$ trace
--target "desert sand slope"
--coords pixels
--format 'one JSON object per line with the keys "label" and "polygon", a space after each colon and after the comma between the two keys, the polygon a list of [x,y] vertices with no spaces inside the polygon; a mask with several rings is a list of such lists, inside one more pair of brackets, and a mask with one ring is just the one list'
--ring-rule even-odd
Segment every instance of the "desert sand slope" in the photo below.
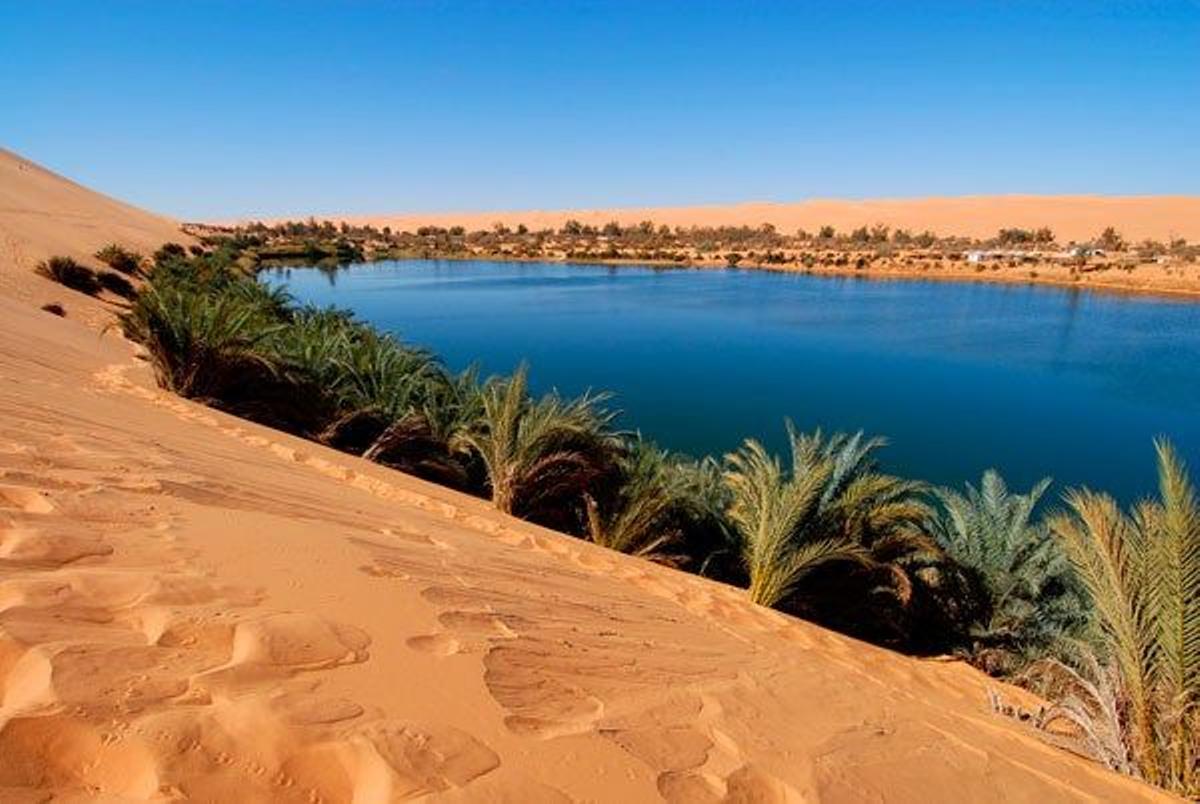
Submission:
{"label": "desert sand slope", "polygon": [[462,801],[1114,801],[1165,799],[1152,789],[1044,743],[1017,723],[988,711],[986,678],[961,663],[912,660],[746,603],[741,593],[500,516],[476,500],[155,391],[126,343],[0,297],[0,800],[184,798],[199,801],[394,801],[423,796]]}
{"label": "desert sand slope", "polygon": [[81,186],[4,149],[0,149],[0,293],[30,301],[60,300],[62,292],[52,292],[50,285],[34,275],[31,269],[39,261],[53,255],[64,255],[94,265],[93,253],[110,242],[147,253],[170,241],[188,244],[194,241],[181,232],[176,222],[129,205]]}
{"label": "desert sand slope", "polygon": [[1200,242],[1200,196],[1133,196],[1129,197],[1004,195],[906,199],[846,200],[816,200],[794,203],[751,203],[717,206],[515,211],[359,216],[323,216],[329,218],[411,231],[422,225],[463,225],[469,230],[486,229],[499,222],[511,227],[522,223],[533,229],[557,228],[570,219],[598,226],[614,220],[628,226],[647,220],[671,226],[757,226],[770,222],[781,232],[792,233],[801,228],[814,233],[827,224],[844,233],[858,227],[879,224],[919,232],[927,229],[944,236],[992,237],[1002,228],[1017,227],[1033,229],[1048,225],[1062,242],[1092,239],[1111,224],[1129,240],[1182,238]]}

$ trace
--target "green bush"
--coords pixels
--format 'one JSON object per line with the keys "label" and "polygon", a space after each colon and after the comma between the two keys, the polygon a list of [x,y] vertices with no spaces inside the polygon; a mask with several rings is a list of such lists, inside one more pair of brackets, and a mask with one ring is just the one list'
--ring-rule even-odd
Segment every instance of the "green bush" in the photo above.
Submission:
{"label": "green bush", "polygon": [[92,296],[96,295],[102,287],[93,270],[78,263],[73,259],[68,257],[56,256],[40,263],[36,269],[37,273],[69,288]]}
{"label": "green bush", "polygon": [[113,294],[129,300],[136,298],[137,290],[131,282],[120,274],[113,271],[102,271],[97,273],[97,281],[102,288]]}
{"label": "green bush", "polygon": [[142,256],[126,249],[114,243],[108,245],[96,252],[94,257],[115,271],[130,276],[136,276],[141,272]]}

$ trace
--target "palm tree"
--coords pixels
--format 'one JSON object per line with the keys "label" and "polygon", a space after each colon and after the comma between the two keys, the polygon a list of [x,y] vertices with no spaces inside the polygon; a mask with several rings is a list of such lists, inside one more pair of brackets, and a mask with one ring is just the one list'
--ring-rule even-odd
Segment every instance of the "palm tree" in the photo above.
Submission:
{"label": "palm tree", "polygon": [[160,385],[185,397],[216,399],[250,368],[252,373],[273,374],[277,367],[264,346],[282,325],[266,313],[261,305],[230,293],[207,293],[169,282],[147,284],[132,307],[119,318],[125,334],[145,346]]}
{"label": "palm tree", "polygon": [[345,410],[374,410],[390,421],[399,419],[423,406],[435,386],[444,382],[444,374],[436,358],[424,350],[404,345],[387,335],[381,335],[364,328],[346,343],[335,360],[336,380],[335,390]]}
{"label": "palm tree", "polygon": [[307,307],[291,312],[289,325],[279,330],[272,339],[271,348],[288,370],[317,382],[322,388],[331,389],[339,384],[340,365],[356,334],[358,326],[348,312],[331,308],[325,309]]}
{"label": "palm tree", "polygon": [[822,465],[829,465],[829,474],[821,490],[816,512],[809,525],[810,529],[847,538],[875,554],[878,560],[887,561],[914,548],[926,548],[926,543],[920,536],[930,512],[921,496],[925,489],[924,484],[879,472],[874,455],[888,442],[882,437],[865,438],[862,431],[849,435],[836,432],[826,440],[819,429],[810,434],[799,433],[789,419],[786,423],[793,460],[793,475],[803,475],[815,471]]}
{"label": "palm tree", "polygon": [[522,364],[510,378],[491,378],[480,392],[478,419],[455,434],[455,449],[475,455],[485,467],[493,505],[502,512],[523,516],[534,515],[552,502],[574,499],[579,502],[591,483],[608,471],[616,443],[608,428],[615,415],[599,408],[605,397],[587,394],[567,401],[552,393],[535,400],[528,395],[527,366]]}
{"label": "palm tree", "polygon": [[453,434],[476,418],[479,395],[477,373],[472,369],[455,376],[448,375],[434,357],[423,350],[412,348],[355,321],[349,313],[340,310],[307,308],[294,312],[288,325],[272,342],[287,368],[308,379],[333,398],[333,413],[315,436],[322,442],[362,457],[458,488],[468,487],[467,468],[450,447]]}
{"label": "palm tree", "polygon": [[805,574],[825,562],[841,559],[862,560],[866,554],[859,545],[841,535],[817,535],[807,526],[818,513],[822,495],[832,474],[832,467],[827,460],[803,462],[794,454],[794,467],[800,471],[786,472],[777,457],[769,454],[757,440],[747,439],[739,450],[726,456],[725,480],[733,496],[729,516],[739,538],[742,560],[748,575],[750,600],[761,605],[774,606],[790,594]]}
{"label": "palm tree", "polygon": [[799,433],[789,420],[786,422],[795,476],[807,475],[826,465],[829,469],[815,509],[803,525],[806,540],[837,536],[857,546],[861,555],[854,561],[829,561],[812,571],[805,580],[805,598],[796,601],[798,612],[829,626],[876,641],[897,642],[908,638],[919,585],[916,574],[941,553],[924,532],[931,512],[924,499],[925,484],[880,472],[875,455],[887,442],[882,438],[836,433],[827,438],[818,430],[810,434]]}
{"label": "palm tree", "polygon": [[319,441],[356,454],[368,451],[392,426],[408,427],[441,386],[448,381],[439,363],[427,352],[403,344],[353,320],[349,313],[334,309],[306,308],[286,313],[287,323],[270,340],[269,347],[296,385],[308,385],[317,391],[312,403],[319,406],[324,418],[314,435]]}
{"label": "palm tree", "polygon": [[471,466],[453,449],[455,434],[477,421],[482,411],[482,397],[475,369],[471,368],[464,372],[429,382],[423,393],[423,401],[385,426],[362,450],[362,457],[462,490],[471,489]]}
{"label": "palm tree", "polygon": [[664,451],[638,437],[625,447],[618,461],[617,489],[610,499],[599,501],[592,492],[585,495],[587,510],[587,536],[594,543],[619,551],[663,561],[670,560],[663,550],[680,539],[689,525],[702,519],[708,512],[707,502],[693,463]]}
{"label": "palm tree", "polygon": [[990,664],[994,659],[1005,663],[1041,650],[1082,627],[1086,619],[1086,604],[1061,548],[1049,536],[1046,525],[1032,521],[1035,508],[1051,482],[1048,478],[1036,483],[1027,494],[1011,493],[997,471],[987,470],[978,488],[968,483],[964,492],[939,487],[931,493],[941,509],[930,530],[948,558],[965,574],[970,603],[965,625],[975,659]]}
{"label": "palm tree", "polygon": [[747,440],[741,449],[726,457],[725,479],[733,498],[728,514],[738,539],[752,599],[765,605],[776,605],[788,597],[802,579],[837,564],[853,568],[829,580],[830,594],[818,595],[813,601],[826,619],[843,620],[834,609],[854,607],[844,596],[851,577],[873,598],[884,593],[906,604],[912,585],[904,566],[911,558],[932,548],[922,531],[930,511],[921,498],[924,485],[879,472],[873,454],[886,443],[883,439],[841,434],[825,438],[819,430],[805,435],[786,421],[792,462],[789,472],[755,440]]}
{"label": "palm tree", "polygon": [[[1105,671],[1111,674],[1117,703],[1106,720],[1115,720],[1132,769],[1146,780],[1186,796],[1200,795],[1200,503],[1182,462],[1168,441],[1156,441],[1160,499],[1141,502],[1125,515],[1109,495],[1074,489],[1066,498],[1071,511],[1052,518],[1050,529],[1058,537],[1093,603],[1095,624]],[[1105,719],[1102,696],[1080,693],[1098,685],[1084,672],[1069,669],[1075,693],[1054,713],[1085,727]]]}

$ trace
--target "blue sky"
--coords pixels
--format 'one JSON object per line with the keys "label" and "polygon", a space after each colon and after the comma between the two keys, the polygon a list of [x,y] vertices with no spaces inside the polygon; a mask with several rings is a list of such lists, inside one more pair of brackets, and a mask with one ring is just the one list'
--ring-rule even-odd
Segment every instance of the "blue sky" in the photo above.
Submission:
{"label": "blue sky", "polygon": [[181,217],[709,203],[753,200],[989,193],[1200,193],[1200,2],[722,2],[223,2],[0,2],[0,144],[108,193]]}

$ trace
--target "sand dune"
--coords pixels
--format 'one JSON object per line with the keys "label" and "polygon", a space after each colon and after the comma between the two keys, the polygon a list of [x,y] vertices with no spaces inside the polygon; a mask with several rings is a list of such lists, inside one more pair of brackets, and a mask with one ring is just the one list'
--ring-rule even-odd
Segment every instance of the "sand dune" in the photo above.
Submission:
{"label": "sand dune", "polygon": [[[498,514],[485,503],[157,391],[129,344],[70,319],[56,318],[0,291],[0,799],[383,802],[425,797],[456,801],[1134,801],[1168,797],[1041,740],[1017,721],[991,712],[986,693],[996,684],[961,662],[912,660],[747,603],[742,592],[602,549]],[[51,228],[26,240],[60,251]],[[126,207],[115,220],[93,220],[97,232],[125,225]],[[68,244],[82,239],[65,209]]]}
{"label": "sand dune", "polygon": [[[34,275],[31,269],[38,262],[50,256],[63,255],[94,264],[92,256],[98,249],[113,241],[146,254],[169,241],[189,244],[195,241],[180,231],[177,223],[167,218],[147,212],[79,185],[0,147],[0,293],[32,302],[60,301],[62,296],[54,287]],[[89,306],[80,296],[75,303]]]}
{"label": "sand dune", "polygon": [[1200,196],[1066,196],[1000,195],[983,196],[858,200],[814,200],[792,203],[749,203],[729,205],[560,210],[544,210],[344,216],[316,216],[412,231],[423,225],[463,225],[470,230],[490,228],[496,221],[512,227],[522,223],[533,229],[557,228],[570,219],[599,226],[612,220],[628,226],[646,220],[671,226],[758,226],[767,222],[788,234],[802,228],[812,233],[827,224],[843,232],[880,223],[917,232],[929,229],[940,235],[991,237],[1001,228],[1015,227],[1030,228],[1049,226],[1062,242],[1090,240],[1111,224],[1132,241],[1149,238],[1165,241],[1176,236],[1200,242]]}

